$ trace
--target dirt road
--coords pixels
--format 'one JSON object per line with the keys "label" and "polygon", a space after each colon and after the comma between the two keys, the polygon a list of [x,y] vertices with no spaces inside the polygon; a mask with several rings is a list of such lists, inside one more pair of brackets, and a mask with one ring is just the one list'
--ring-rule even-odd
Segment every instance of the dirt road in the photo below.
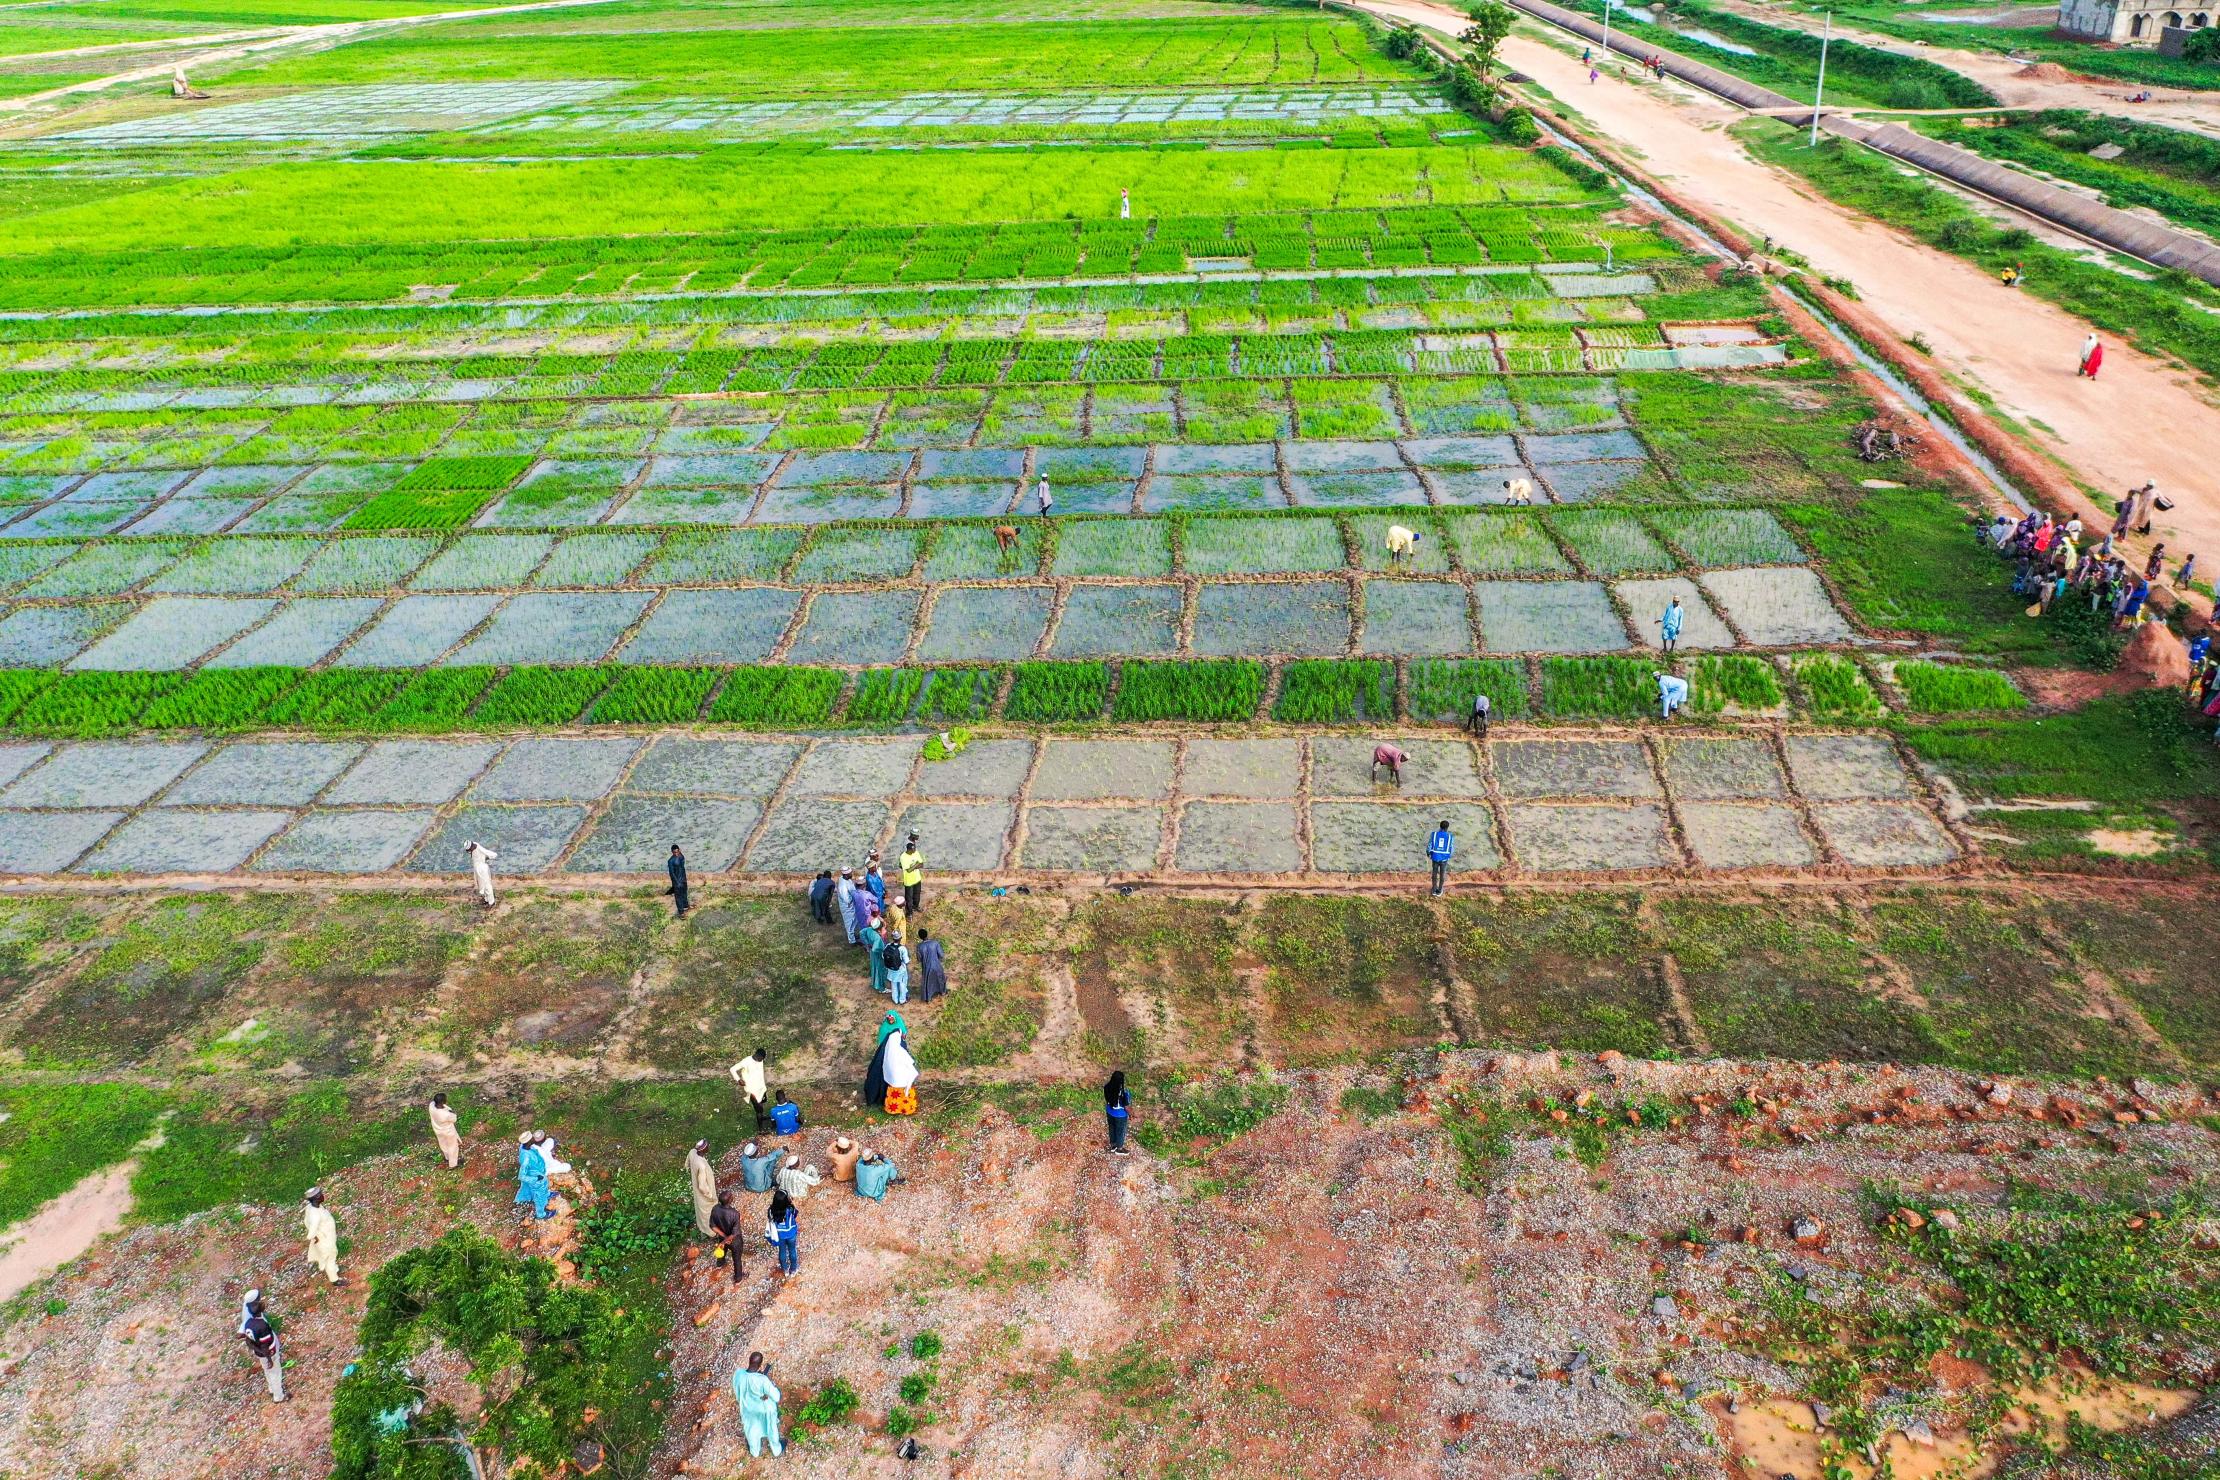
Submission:
{"label": "dirt road", "polygon": [[[2074,371],[2087,323],[2039,298],[2003,289],[1983,271],[1825,200],[1800,182],[1753,160],[1725,130],[1742,112],[1677,84],[1633,82],[1630,68],[1591,87],[1577,58],[1518,35],[1504,43],[1503,59],[1542,84],[1690,200],[1759,238],[1767,237],[1806,256],[1819,273],[1855,282],[1866,305],[1901,335],[1924,334],[1941,369],[1982,390],[2083,481],[2101,491],[2121,490],[2150,478],[2178,504],[2157,528],[2174,558],[2192,551],[2220,552],[2220,500],[2210,448],[2220,447],[2220,409],[2186,370],[2131,350],[2108,335],[2102,376],[2092,383]],[[1457,13],[1411,0],[1381,0],[1367,8],[1453,33],[1465,23]]]}

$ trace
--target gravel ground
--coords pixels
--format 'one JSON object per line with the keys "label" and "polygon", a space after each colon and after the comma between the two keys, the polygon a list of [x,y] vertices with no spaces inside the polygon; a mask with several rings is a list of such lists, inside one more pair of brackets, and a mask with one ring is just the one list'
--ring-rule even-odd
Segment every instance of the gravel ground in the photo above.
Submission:
{"label": "gravel ground", "polygon": [[[802,1272],[783,1282],[759,1242],[737,1294],[708,1262],[684,1255],[673,1274],[675,1395],[657,1474],[753,1474],[726,1385],[750,1349],[770,1355],[792,1420],[813,1392],[840,1376],[861,1395],[857,1418],[792,1446],[779,1472],[797,1476],[1161,1475],[1722,1477],[1738,1474],[1722,1429],[1723,1403],[1795,1391],[1792,1375],[1723,1341],[1762,1277],[1795,1266],[1821,1291],[1877,1266],[1881,1250],[1860,1188],[1890,1182],[1950,1196],[1976,1220],[2009,1175],[2080,1186],[2138,1167],[2162,1190],[2214,1172],[2218,1141],[2193,1119],[2211,1106],[2193,1089],[2017,1084],[2002,1107],[1964,1074],[1839,1065],[1667,1064],[1547,1055],[1414,1055],[1398,1073],[1345,1069],[1288,1075],[1284,1109],[1215,1151],[1109,1158],[1093,1113],[988,1107],[932,1119],[845,1129],[894,1156],[905,1177],[879,1206],[829,1182],[802,1204]],[[326,1472],[330,1385],[349,1354],[363,1286],[326,1291],[300,1260],[296,1215],[291,1207],[231,1210],[115,1239],[16,1304],[0,1334],[0,1471],[12,1475],[308,1476]],[[353,1273],[464,1219],[511,1230],[501,1148],[478,1146],[459,1184],[424,1153],[359,1167],[330,1179]],[[1439,1121],[1451,1103],[1598,1108],[1654,1095],[1672,1103],[1675,1124],[1619,1133],[1598,1167],[1522,1117],[1475,1194]],[[255,1282],[285,1318],[294,1402],[273,1410],[231,1336],[240,1291]],[[899,1466],[885,1424],[906,1375],[934,1373],[917,1463]],[[1367,1119],[1342,1101],[1358,1085],[1403,1105]],[[909,1339],[930,1329],[946,1346],[930,1363],[908,1356]],[[1799,1215],[1820,1220],[1825,1237],[1799,1248],[1787,1231]],[[821,1164],[830,1124],[798,1137],[798,1150]]]}

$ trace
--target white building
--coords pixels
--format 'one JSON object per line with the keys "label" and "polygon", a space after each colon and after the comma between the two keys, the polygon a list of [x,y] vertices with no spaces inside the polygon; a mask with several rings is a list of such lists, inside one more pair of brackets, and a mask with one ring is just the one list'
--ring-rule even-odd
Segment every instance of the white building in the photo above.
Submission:
{"label": "white building", "polygon": [[2166,27],[2188,30],[2201,29],[2213,23],[2215,8],[2213,0],[2196,0],[2201,9],[2177,0],[2062,0],[2059,13],[2059,30],[2080,39],[2135,46],[2157,47]]}

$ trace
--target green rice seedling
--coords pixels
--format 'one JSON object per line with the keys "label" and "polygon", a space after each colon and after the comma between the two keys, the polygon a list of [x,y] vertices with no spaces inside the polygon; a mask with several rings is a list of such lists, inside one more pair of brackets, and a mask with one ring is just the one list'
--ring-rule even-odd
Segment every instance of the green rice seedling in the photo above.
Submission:
{"label": "green rice seedling", "polygon": [[1785,701],[1778,674],[1771,663],[1761,658],[1737,655],[1706,655],[1697,660],[1689,674],[1690,686],[1689,708],[1695,713],[1709,715],[1721,713],[1729,703],[1747,712],[1775,709]]}
{"label": "green rice seedling", "polygon": [[56,681],[57,675],[50,670],[30,669],[0,669],[0,724],[12,724],[13,716],[33,697]]}
{"label": "green rice seedling", "polygon": [[361,727],[369,731],[403,733],[441,733],[461,727],[472,705],[495,678],[495,670],[490,665],[429,669],[417,675],[400,691],[365,718]]}
{"label": "green rice seedling", "polygon": [[1300,380],[1293,382],[1292,390],[1301,436],[1307,439],[1344,439],[1389,438],[1402,434],[1392,413],[1385,382],[1365,380]]}
{"label": "green rice seedling", "polygon": [[1896,663],[1892,676],[1911,710],[1920,713],[1952,713],[1976,710],[2000,710],[2026,708],[2027,699],[2004,674],[1990,669],[1916,661]]}
{"label": "green rice seedling", "polygon": [[1389,719],[1394,717],[1394,665],[1384,660],[1307,659],[1290,661],[1282,671],[1281,690],[1273,712],[1276,719],[1290,723],[1340,723]]}
{"label": "green rice seedling", "polygon": [[11,728],[25,733],[66,738],[91,738],[127,734],[139,728],[139,717],[152,701],[180,686],[187,676],[179,672],[84,672],[60,674],[56,682],[37,691],[11,716]]}
{"label": "green rice seedling", "polygon": [[457,489],[414,491],[390,490],[372,497],[345,520],[341,527],[350,530],[434,530],[458,528],[468,523],[494,495],[484,490],[465,488]]}
{"label": "green rice seedling", "polygon": [[762,728],[777,728],[821,725],[831,716],[846,677],[839,670],[764,665],[739,667],[730,671],[711,705],[708,718],[716,723]]}
{"label": "green rice seedling", "polygon": [[689,724],[698,717],[721,673],[714,668],[624,667],[585,717],[588,724]]}
{"label": "green rice seedling", "polygon": [[568,725],[579,719],[612,678],[610,669],[600,666],[570,667],[529,666],[511,669],[487,691],[471,717],[474,725],[531,727]]}
{"label": "green rice seedling", "polygon": [[335,669],[305,675],[300,682],[273,699],[266,710],[267,721],[272,727],[356,732],[367,727],[370,716],[395,696],[414,676],[403,670]]}
{"label": "green rice seedling", "polygon": [[1003,713],[1007,720],[1043,723],[1070,723],[1100,719],[1112,686],[1109,665],[1097,662],[1023,662],[1016,665],[1015,677]]}
{"label": "green rice seedling", "polygon": [[844,715],[847,724],[892,725],[904,723],[915,707],[918,694],[926,676],[923,669],[909,667],[868,670],[860,674]]}
{"label": "green rice seedling", "polygon": [[1794,660],[1793,670],[1813,717],[1822,720],[1868,720],[1877,718],[1885,711],[1877,695],[1854,660],[1834,654],[1808,654]]}
{"label": "green rice seedling", "polygon": [[1569,717],[1640,719],[1653,711],[1657,703],[1656,667],[1644,660],[1602,657],[1552,657],[1542,660],[1543,704],[1550,715]]}
{"label": "green rice seedling", "polygon": [[1807,557],[1789,533],[1769,512],[1759,509],[1704,509],[1684,511],[1661,511],[1652,519],[1657,528],[1703,568],[1747,565],[1801,563]]}
{"label": "green rice seedling", "polygon": [[1491,701],[1491,718],[1505,720],[1523,717],[1528,711],[1529,699],[1525,667],[1513,659],[1411,659],[1408,670],[1408,713],[1413,721],[1449,721],[1463,724],[1471,713],[1474,696],[1485,693]]}
{"label": "green rice seedling", "polygon": [[928,673],[917,704],[916,715],[919,721],[939,725],[959,724],[984,719],[992,706],[1007,668],[1001,664],[982,667],[952,667],[934,668]]}
{"label": "green rice seedling", "polygon": [[301,670],[279,666],[202,670],[177,687],[151,700],[139,720],[142,729],[194,729],[213,733],[245,730],[267,723],[266,712],[275,699],[302,679]]}
{"label": "green rice seedling", "polygon": [[1124,721],[1184,720],[1202,722],[1232,722],[1253,718],[1261,701],[1267,679],[1264,665],[1255,659],[1223,659],[1202,661],[1162,660],[1128,660],[1123,664],[1113,705],[1113,718]]}

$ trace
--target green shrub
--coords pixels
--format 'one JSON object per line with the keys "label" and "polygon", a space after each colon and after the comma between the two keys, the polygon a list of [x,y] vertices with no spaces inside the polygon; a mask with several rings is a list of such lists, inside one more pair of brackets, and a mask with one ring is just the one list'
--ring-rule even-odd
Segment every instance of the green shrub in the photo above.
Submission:
{"label": "green shrub", "polygon": [[829,720],[846,678],[839,670],[774,666],[746,666],[732,669],[711,705],[709,718],[716,723],[762,728],[778,728],[817,725]]}
{"label": "green shrub", "polygon": [[1997,710],[2025,708],[2027,701],[2005,675],[1994,670],[1957,665],[1945,665],[1922,661],[1910,661],[1897,664],[1893,676],[1911,711],[1922,713],[1948,713],[1975,710]]}
{"label": "green shrub", "polygon": [[796,1422],[818,1428],[826,1428],[846,1421],[855,1413],[860,1403],[858,1395],[845,1378],[836,1377],[815,1393],[796,1412]]}
{"label": "green shrub", "polygon": [[1108,663],[1091,661],[1087,662],[1022,662],[1017,664],[1013,684],[1003,712],[1005,720],[1042,723],[1064,723],[1100,719],[1109,695],[1111,679]]}
{"label": "green shrub", "polygon": [[624,1274],[636,1261],[653,1262],[680,1246],[695,1229],[684,1184],[677,1177],[665,1178],[663,1185],[643,1187],[640,1180],[619,1172],[610,1190],[576,1211],[579,1239],[574,1261],[580,1277],[596,1282]]}
{"label": "green shrub", "polygon": [[1276,718],[1289,723],[1336,723],[1394,718],[1394,676],[1392,663],[1381,660],[1306,659],[1289,662],[1282,671],[1281,691],[1273,712]]}
{"label": "green shrub", "polygon": [[1184,720],[1202,722],[1229,722],[1252,719],[1260,703],[1267,679],[1263,663],[1253,659],[1222,659],[1202,661],[1156,660],[1127,660],[1123,665],[1113,706],[1113,717],[1122,721]]}

